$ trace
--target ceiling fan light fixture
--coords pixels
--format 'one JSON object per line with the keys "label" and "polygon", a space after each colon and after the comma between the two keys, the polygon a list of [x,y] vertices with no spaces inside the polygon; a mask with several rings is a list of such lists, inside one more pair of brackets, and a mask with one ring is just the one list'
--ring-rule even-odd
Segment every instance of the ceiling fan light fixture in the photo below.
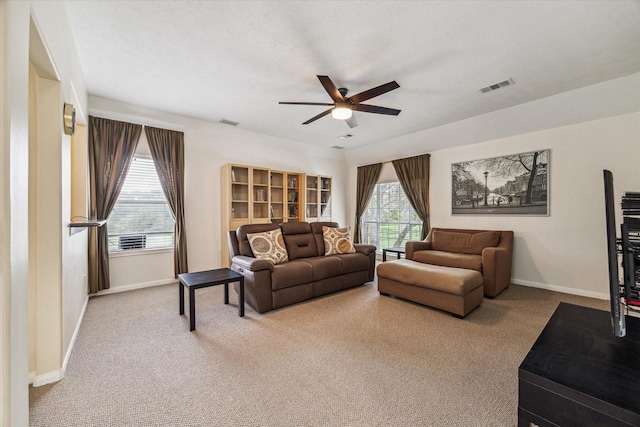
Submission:
{"label": "ceiling fan light fixture", "polygon": [[348,107],[342,106],[337,106],[332,109],[332,110],[331,114],[334,119],[342,120],[346,120],[352,117],[352,109]]}
{"label": "ceiling fan light fixture", "polygon": [[334,103],[303,102],[279,102],[279,104],[300,105],[327,106],[333,107],[323,111],[310,119],[301,124],[307,125],[321,118],[331,114],[333,118],[344,121],[351,128],[358,127],[358,122],[353,114],[353,110],[363,112],[397,116],[402,110],[371,105],[361,103],[363,102],[391,91],[400,87],[396,81],[392,81],[364,91],[350,97],[346,97],[348,90],[345,88],[340,88],[336,87],[329,77],[324,75],[316,75],[327,93]]}

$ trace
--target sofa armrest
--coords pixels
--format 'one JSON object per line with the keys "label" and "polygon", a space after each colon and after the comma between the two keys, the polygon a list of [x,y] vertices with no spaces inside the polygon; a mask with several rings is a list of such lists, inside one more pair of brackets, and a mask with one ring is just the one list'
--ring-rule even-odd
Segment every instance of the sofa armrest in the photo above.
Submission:
{"label": "sofa armrest", "polygon": [[405,244],[405,258],[412,261],[414,252],[422,250],[431,250],[431,242],[423,241],[410,241]]}
{"label": "sofa armrest", "polygon": [[364,244],[353,244],[354,247],[357,253],[361,253],[368,257],[369,262],[368,273],[368,281],[373,281],[375,277],[376,250],[376,246],[372,245]]}
{"label": "sofa armrest", "polygon": [[510,249],[498,247],[487,247],[482,252],[483,283],[485,295],[492,297],[496,296],[510,285],[512,264],[512,252]]}
{"label": "sofa armrest", "polygon": [[366,255],[368,255],[376,250],[376,246],[372,245],[362,244],[354,244],[354,249],[355,247],[356,252],[362,253]]}
{"label": "sofa armrest", "polygon": [[267,270],[273,271],[273,267],[274,265],[271,261],[263,259],[259,259],[251,257],[239,255],[232,258],[232,263],[238,267],[246,270],[253,271]]}

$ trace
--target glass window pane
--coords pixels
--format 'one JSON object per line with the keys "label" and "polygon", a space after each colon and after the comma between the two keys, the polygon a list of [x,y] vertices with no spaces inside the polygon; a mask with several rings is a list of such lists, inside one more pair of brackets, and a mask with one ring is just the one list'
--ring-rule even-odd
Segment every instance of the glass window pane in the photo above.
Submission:
{"label": "glass window pane", "polygon": [[376,184],[373,194],[363,217],[363,242],[377,246],[377,251],[394,246],[404,246],[407,241],[420,239],[421,228],[422,224],[398,182]]}
{"label": "glass window pane", "polygon": [[108,220],[109,246],[109,251],[152,248],[173,248],[173,240],[174,220],[163,192],[152,160],[148,158],[136,157],[133,161],[116,204]]}

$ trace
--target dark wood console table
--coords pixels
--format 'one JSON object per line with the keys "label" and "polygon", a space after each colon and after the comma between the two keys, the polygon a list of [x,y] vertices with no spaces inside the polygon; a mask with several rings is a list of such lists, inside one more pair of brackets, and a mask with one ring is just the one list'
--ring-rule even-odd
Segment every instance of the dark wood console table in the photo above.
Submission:
{"label": "dark wood console table", "polygon": [[560,304],[519,368],[518,426],[611,426],[640,426],[640,318],[626,316],[627,336],[620,338],[613,337],[609,312],[564,303]]}

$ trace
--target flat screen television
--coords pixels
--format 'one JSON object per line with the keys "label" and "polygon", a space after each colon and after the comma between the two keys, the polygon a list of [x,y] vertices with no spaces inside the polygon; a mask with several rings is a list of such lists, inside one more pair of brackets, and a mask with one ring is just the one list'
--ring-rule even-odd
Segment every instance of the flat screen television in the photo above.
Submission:
{"label": "flat screen television", "polygon": [[605,211],[607,242],[609,280],[611,316],[613,331],[613,335],[617,337],[622,337],[626,335],[625,315],[622,306],[622,301],[620,291],[620,287],[617,244],[615,220],[615,206],[613,180],[613,174],[608,170],[603,170],[604,182]]}

